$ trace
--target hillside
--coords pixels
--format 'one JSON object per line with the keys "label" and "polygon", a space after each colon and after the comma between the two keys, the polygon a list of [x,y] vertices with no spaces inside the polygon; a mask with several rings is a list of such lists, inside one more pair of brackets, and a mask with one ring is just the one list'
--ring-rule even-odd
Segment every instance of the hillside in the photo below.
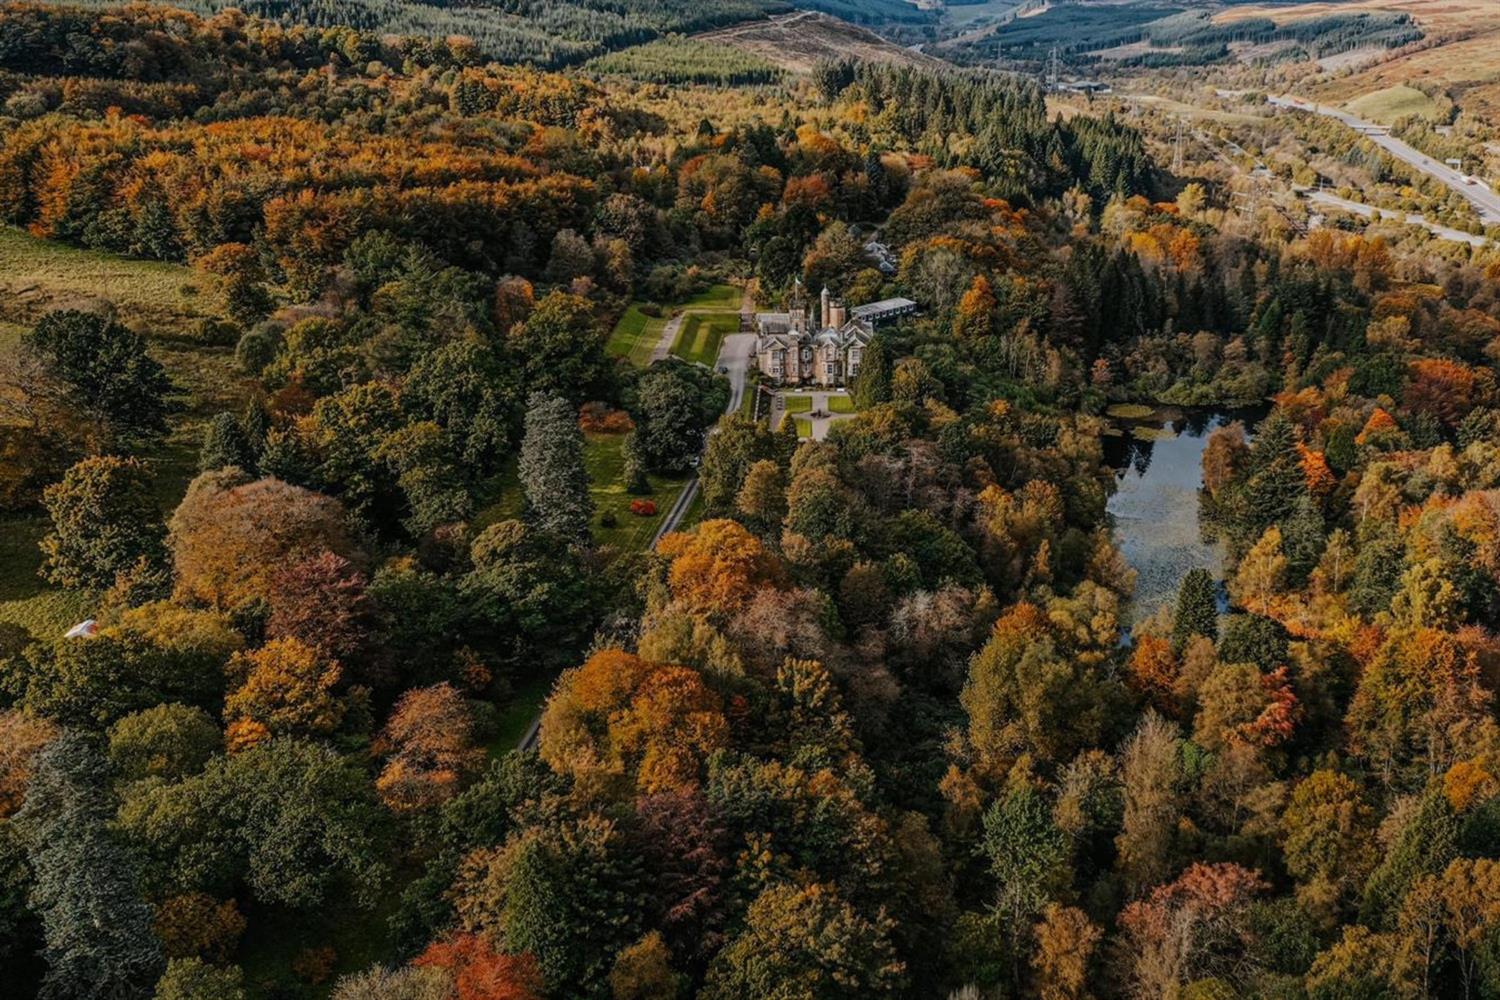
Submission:
{"label": "hillside", "polygon": [[917,50],[892,43],[870,30],[818,12],[801,11],[768,19],[721,29],[697,36],[703,41],[726,44],[764,59],[788,71],[807,72],[820,60],[850,58],[899,65],[936,67],[943,62]]}

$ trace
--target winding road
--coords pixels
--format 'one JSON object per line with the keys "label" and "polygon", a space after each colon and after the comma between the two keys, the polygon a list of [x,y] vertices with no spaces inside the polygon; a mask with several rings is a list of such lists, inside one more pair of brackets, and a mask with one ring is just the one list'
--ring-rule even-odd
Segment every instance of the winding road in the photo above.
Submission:
{"label": "winding road", "polygon": [[1464,174],[1416,149],[1391,135],[1386,127],[1360,118],[1340,109],[1293,97],[1267,97],[1268,102],[1275,107],[1314,113],[1333,118],[1364,135],[1390,155],[1437,180],[1466,199],[1475,209],[1481,220],[1487,224],[1500,223],[1500,195],[1477,183],[1468,183]]}

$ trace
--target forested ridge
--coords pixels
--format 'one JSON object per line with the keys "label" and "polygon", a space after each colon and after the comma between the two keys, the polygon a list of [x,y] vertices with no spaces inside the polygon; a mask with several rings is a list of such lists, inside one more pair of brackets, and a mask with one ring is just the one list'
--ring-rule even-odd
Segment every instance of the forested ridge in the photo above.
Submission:
{"label": "forested ridge", "polygon": [[[138,7],[109,12],[17,3],[0,7],[0,214],[8,241],[176,275],[197,312],[132,311],[123,287],[80,298],[0,282],[0,530],[42,526],[32,553],[46,588],[24,618],[0,600],[0,979],[19,996],[61,998],[436,1000],[1264,997],[1484,997],[1500,990],[1500,645],[1500,260],[1491,249],[1443,256],[1325,228],[1303,235],[1231,211],[1226,193],[1169,176],[1133,126],[1113,116],[1050,118],[1036,86],[1010,77],[838,63],[741,87],[678,49],[635,58],[707,82],[666,84],[597,65],[558,72],[491,61],[470,42]],[[635,363],[630,326],[718,296],[737,306],[747,281],[763,309],[822,286],[851,304],[908,295],[922,312],[879,329],[826,440],[736,411],[723,373],[677,356]],[[1200,523],[1225,549],[1224,583],[1195,570],[1161,608],[1131,606],[1134,577],[1106,508],[1117,480],[1104,455],[1121,408],[1264,402],[1265,420],[1217,429],[1204,449]],[[659,545],[619,524],[666,488],[696,471],[701,499]],[[220,365],[233,406],[207,395],[185,357]],[[54,599],[94,621],[71,637],[45,610]],[[542,689],[539,745],[515,750],[534,703]],[[875,233],[896,261],[882,272],[864,246]]]}

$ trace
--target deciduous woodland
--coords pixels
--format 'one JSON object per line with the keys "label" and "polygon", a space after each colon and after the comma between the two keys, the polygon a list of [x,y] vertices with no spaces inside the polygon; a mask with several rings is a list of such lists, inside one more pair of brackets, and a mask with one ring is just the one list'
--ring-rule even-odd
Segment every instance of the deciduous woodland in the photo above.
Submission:
{"label": "deciduous woodland", "polygon": [[[407,29],[285,26],[243,13],[7,3],[0,8],[0,756],[0,978],[7,996],[179,1000],[687,1000],[1486,997],[1500,995],[1500,255],[1482,247],[1441,255],[1348,232],[1247,225],[1222,191],[1172,176],[1122,116],[1051,116],[1036,84],[996,73],[829,62],[802,78],[731,60],[717,77],[683,38],[563,72],[504,63],[505,45]],[[1265,419],[1217,429],[1204,448],[1200,523],[1225,549],[1225,585],[1195,570],[1162,607],[1139,607],[1106,505],[1116,482],[1103,451],[1122,407],[1258,403]],[[666,351],[682,315],[770,308],[821,287],[851,304],[905,296],[921,311],[879,327],[827,436],[805,441],[755,383],[731,413],[735,373]],[[677,3],[654,32],[707,26]],[[112,278],[68,283],[55,262]],[[459,21],[491,5],[422,9]],[[692,475],[697,499],[667,520]]]}

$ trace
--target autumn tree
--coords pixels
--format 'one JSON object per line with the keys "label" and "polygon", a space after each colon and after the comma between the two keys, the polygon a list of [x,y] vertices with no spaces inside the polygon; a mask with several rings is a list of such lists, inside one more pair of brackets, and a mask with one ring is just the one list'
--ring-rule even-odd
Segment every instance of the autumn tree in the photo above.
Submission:
{"label": "autumn tree", "polygon": [[595,653],[581,668],[567,672],[559,682],[543,716],[541,754],[554,770],[582,781],[606,781],[616,774],[632,780],[643,792],[665,791],[695,783],[706,755],[727,744],[728,730],[718,695],[705,685],[699,674],[690,668],[649,662],[614,649]]}
{"label": "autumn tree", "polygon": [[535,959],[529,954],[512,955],[496,952],[486,937],[468,933],[458,933],[445,940],[434,942],[412,961],[412,967],[421,970],[442,970],[451,981],[457,1000],[539,1000],[543,996],[541,975]]}
{"label": "autumn tree", "polygon": [[888,919],[865,917],[848,904],[829,886],[818,884],[808,886],[776,885],[766,888],[749,906],[744,930],[727,944],[712,963],[700,996],[707,1000],[729,1000],[736,997],[773,995],[795,983],[798,995],[839,1000],[894,996],[902,986],[905,971],[889,941],[890,926]]}
{"label": "autumn tree", "polygon": [[1148,713],[1124,746],[1121,756],[1121,776],[1124,793],[1123,827],[1116,841],[1120,867],[1130,889],[1138,892],[1158,883],[1172,870],[1178,847],[1178,823],[1184,808],[1184,775],[1180,737],[1174,725],[1154,713]]}
{"label": "autumn tree", "polygon": [[152,1000],[245,1000],[246,994],[241,970],[235,966],[216,966],[195,958],[175,958],[168,962],[165,972],[156,985]]}
{"label": "autumn tree", "polygon": [[222,732],[204,709],[177,704],[161,704],[121,718],[108,731],[108,754],[111,762],[123,779],[127,781],[153,777],[169,780],[177,780],[198,772],[222,746]]}
{"label": "autumn tree", "polygon": [[344,508],[334,499],[273,479],[252,480],[233,469],[202,474],[194,480],[169,523],[168,545],[174,563],[177,597],[228,609],[273,596],[275,578],[283,565],[326,551],[358,563],[364,558],[350,537]]}
{"label": "autumn tree", "polygon": [[1104,934],[1081,910],[1052,903],[1047,906],[1033,932],[1037,945],[1031,962],[1040,1000],[1086,1000],[1093,995],[1089,988],[1094,979],[1091,968],[1093,956]]}
{"label": "autumn tree", "polygon": [[1319,769],[1297,784],[1281,818],[1282,847],[1288,871],[1302,884],[1298,894],[1312,907],[1334,912],[1360,888],[1375,861],[1373,812],[1357,783],[1343,773]]}
{"label": "autumn tree", "polygon": [[231,749],[242,749],[276,735],[329,736],[342,722],[347,706],[336,692],[343,674],[339,665],[321,655],[317,650],[295,639],[277,639],[254,651],[236,654],[227,667],[230,677],[242,678],[240,684],[225,699],[224,716],[228,725],[227,738]]}
{"label": "autumn tree", "polygon": [[372,602],[368,599],[366,578],[349,560],[331,551],[322,551],[284,562],[273,575],[268,596],[269,614],[266,621],[266,635],[273,639],[295,639],[318,650],[329,659],[346,660],[369,646],[374,625]]}
{"label": "autumn tree", "polygon": [[443,684],[408,692],[398,701],[375,746],[387,754],[387,761],[375,784],[385,805],[397,812],[432,808],[456,795],[464,778],[478,767],[483,753],[474,743],[472,715],[462,696],[451,685]]}
{"label": "autumn tree", "polygon": [[62,481],[44,491],[44,502],[51,520],[51,528],[40,544],[45,557],[42,572],[52,582],[69,587],[104,587],[112,583],[117,575],[144,559],[150,564],[161,561],[163,532],[147,467],[140,460],[107,456],[86,459],[69,469]]}
{"label": "autumn tree", "polygon": [[782,572],[779,561],[739,523],[728,520],[708,520],[689,532],[675,532],[664,537],[658,545],[658,552],[670,560],[668,582],[673,598],[689,611],[709,615],[727,615],[741,609],[758,588],[777,585]]}

